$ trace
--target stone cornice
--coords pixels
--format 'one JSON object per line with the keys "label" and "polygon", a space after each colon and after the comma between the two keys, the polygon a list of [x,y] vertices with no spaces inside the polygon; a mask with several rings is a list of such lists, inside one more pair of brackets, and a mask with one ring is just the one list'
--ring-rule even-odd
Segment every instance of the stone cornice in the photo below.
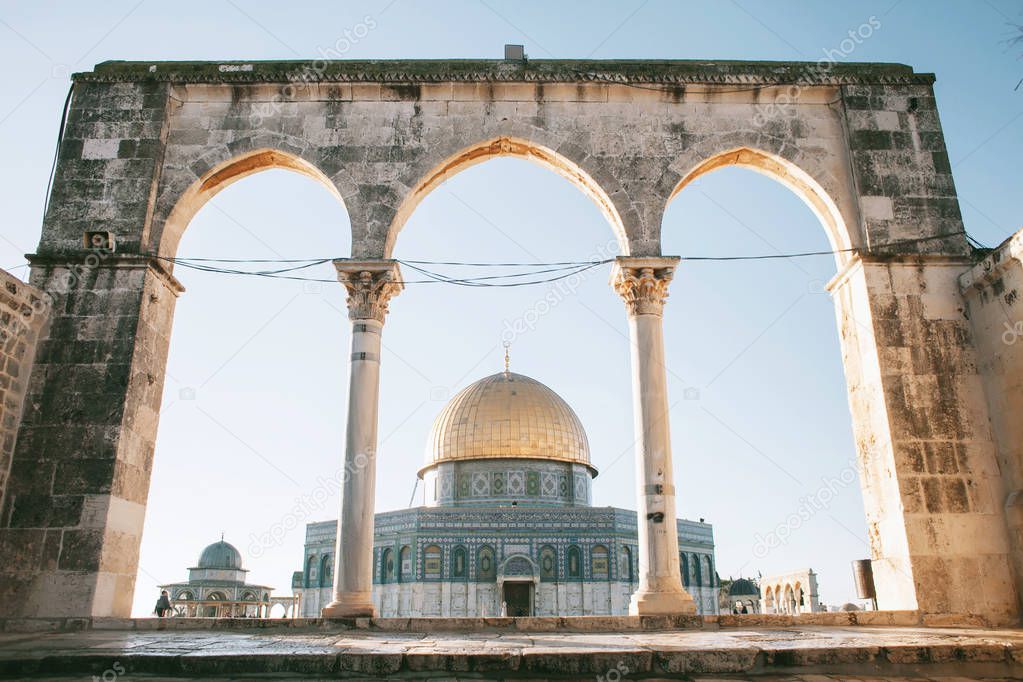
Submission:
{"label": "stone cornice", "polygon": [[152,256],[128,253],[82,250],[62,252],[43,252],[25,255],[32,267],[73,269],[78,271],[92,269],[116,268],[127,269],[149,268],[168,288],[176,297],[184,292],[185,288],[169,269],[167,260]]}
{"label": "stone cornice", "polygon": [[684,60],[533,60],[523,62],[500,60],[378,60],[370,61],[310,59],[289,61],[155,62],[109,61],[96,65],[93,71],[73,74],[73,81],[106,83],[151,81],[174,83],[249,83],[316,82],[333,83],[356,82],[391,83],[485,82],[583,83],[684,85],[689,84],[726,85],[776,85],[798,83],[806,85],[891,84],[932,84],[934,74],[914,72],[908,65],[889,63],[856,63]]}
{"label": "stone cornice", "polygon": [[960,291],[965,294],[983,289],[1002,277],[1006,268],[1023,260],[1023,228],[1012,235],[997,247],[992,250],[978,263],[963,273],[959,278]]}
{"label": "stone cornice", "polygon": [[826,291],[833,293],[846,284],[851,274],[865,265],[885,264],[890,265],[900,265],[912,267],[929,266],[946,266],[968,268],[972,263],[968,256],[962,255],[927,254],[888,254],[854,253],[825,286]]}

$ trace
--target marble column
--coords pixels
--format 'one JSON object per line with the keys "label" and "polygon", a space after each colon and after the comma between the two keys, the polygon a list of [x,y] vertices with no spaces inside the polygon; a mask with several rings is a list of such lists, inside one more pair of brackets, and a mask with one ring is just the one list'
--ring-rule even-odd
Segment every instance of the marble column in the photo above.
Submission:
{"label": "marble column", "polygon": [[358,260],[341,259],[334,261],[339,280],[347,289],[349,314],[352,324],[352,335],[347,422],[337,543],[335,548],[333,600],[321,610],[324,618],[374,616],[375,609],[372,599],[372,553],[374,529],[374,512],[381,334],[389,300],[402,290],[400,271],[397,262],[392,260]]}
{"label": "marble column", "polygon": [[629,615],[672,614],[696,613],[695,601],[684,589],[681,579],[671,452],[662,318],[663,308],[678,257],[617,257],[610,281],[626,303],[630,328],[636,446],[636,467],[639,556],[639,585],[630,602]]}

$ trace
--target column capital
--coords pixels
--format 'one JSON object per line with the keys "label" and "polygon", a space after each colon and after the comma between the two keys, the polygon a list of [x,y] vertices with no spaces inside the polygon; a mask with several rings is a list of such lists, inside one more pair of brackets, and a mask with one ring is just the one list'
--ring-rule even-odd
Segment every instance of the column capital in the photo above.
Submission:
{"label": "column capital", "polygon": [[668,296],[668,286],[673,277],[674,269],[681,259],[676,256],[644,257],[618,256],[615,260],[612,269],[610,283],[625,302],[630,315],[646,314],[661,315],[665,300]]}
{"label": "column capital", "polygon": [[400,269],[397,261],[389,259],[362,260],[350,259],[335,259],[333,263],[336,269],[339,282],[345,286],[348,295],[347,299],[350,320],[373,319],[383,323],[390,299],[402,291],[403,287]]}

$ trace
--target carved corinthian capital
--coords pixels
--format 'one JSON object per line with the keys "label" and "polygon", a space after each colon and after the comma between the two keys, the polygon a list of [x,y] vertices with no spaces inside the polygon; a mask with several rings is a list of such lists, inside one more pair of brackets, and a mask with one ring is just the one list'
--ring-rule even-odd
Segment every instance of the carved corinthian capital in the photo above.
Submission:
{"label": "carved corinthian capital", "polygon": [[387,312],[389,300],[403,289],[400,270],[396,260],[360,260],[338,259],[333,261],[339,280],[346,288],[350,320],[372,319],[383,323]]}
{"label": "carved corinthian capital", "polygon": [[675,267],[680,260],[680,257],[618,257],[615,261],[611,275],[611,284],[626,303],[629,315],[647,314],[662,315],[665,300],[668,296],[668,287],[673,275]]}

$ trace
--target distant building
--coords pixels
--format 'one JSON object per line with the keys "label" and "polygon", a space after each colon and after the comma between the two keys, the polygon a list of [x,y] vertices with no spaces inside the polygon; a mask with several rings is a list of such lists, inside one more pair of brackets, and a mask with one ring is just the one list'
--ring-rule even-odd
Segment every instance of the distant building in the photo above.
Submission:
{"label": "distant building", "polygon": [[812,569],[807,568],[784,574],[761,578],[760,585],[763,613],[774,614],[794,614],[819,612],[824,610],[819,602],[817,576]]}
{"label": "distant building", "polygon": [[[482,379],[457,394],[437,417],[429,443],[426,464],[419,473],[424,483],[424,506],[375,515],[373,600],[380,616],[529,616],[626,614],[639,576],[636,511],[591,505],[591,480],[598,473],[591,463],[586,433],[572,408],[550,388],[531,378],[506,371]],[[682,578],[700,613],[718,613],[718,596],[711,524],[676,520]],[[304,616],[318,616],[321,608],[331,601],[337,523],[327,522],[308,524],[299,592]]]}
{"label": "distant building", "polygon": [[722,613],[740,613],[757,614],[761,613],[761,595],[759,585],[753,579],[740,578],[735,580],[722,581],[720,592],[720,609]]}
{"label": "distant building", "polygon": [[285,607],[285,615],[294,615],[296,605],[292,597],[271,597],[272,587],[246,583],[247,570],[242,567],[241,555],[235,547],[222,539],[204,548],[200,556],[197,566],[190,568],[188,581],[161,585],[160,590],[167,590],[177,616],[188,617],[269,617],[272,606],[279,603]]}

